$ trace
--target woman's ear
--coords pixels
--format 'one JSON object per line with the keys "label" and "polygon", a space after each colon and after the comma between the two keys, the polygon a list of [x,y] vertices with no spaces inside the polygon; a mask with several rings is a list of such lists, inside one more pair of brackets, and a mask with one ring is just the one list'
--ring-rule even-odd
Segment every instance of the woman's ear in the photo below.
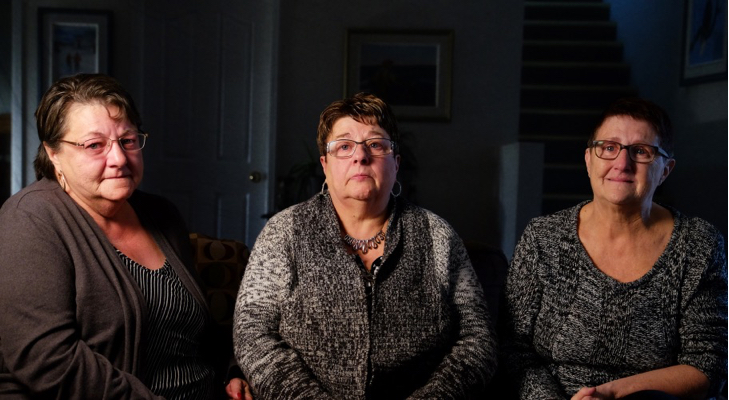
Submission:
{"label": "woman's ear", "polygon": [[53,164],[56,170],[57,171],[61,171],[60,161],[58,159],[58,151],[55,150],[49,146],[48,146],[46,142],[43,142],[43,144],[45,151],[48,156],[49,159]]}
{"label": "woman's ear", "polygon": [[675,166],[676,162],[676,160],[672,158],[668,159],[663,168],[662,175],[660,180],[659,185],[663,183],[666,179]]}
{"label": "woman's ear", "polygon": [[588,147],[585,151],[585,156],[584,154],[585,161],[585,165],[587,170],[588,176],[589,178],[590,173],[591,161],[591,157],[590,148]]}

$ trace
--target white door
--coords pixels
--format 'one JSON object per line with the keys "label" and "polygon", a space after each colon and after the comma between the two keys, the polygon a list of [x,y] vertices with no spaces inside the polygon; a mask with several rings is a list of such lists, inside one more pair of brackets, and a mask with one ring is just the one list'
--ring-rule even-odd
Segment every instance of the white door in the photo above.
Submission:
{"label": "white door", "polygon": [[142,187],[146,191],[161,194],[173,201],[183,214],[190,230],[218,237],[242,240],[251,247],[266,221],[264,217],[272,208],[273,178],[273,163],[272,150],[275,109],[274,82],[275,78],[277,1],[198,0],[168,1],[144,1],[144,21],[143,100],[140,106],[145,129],[150,135],[145,151],[145,175]]}

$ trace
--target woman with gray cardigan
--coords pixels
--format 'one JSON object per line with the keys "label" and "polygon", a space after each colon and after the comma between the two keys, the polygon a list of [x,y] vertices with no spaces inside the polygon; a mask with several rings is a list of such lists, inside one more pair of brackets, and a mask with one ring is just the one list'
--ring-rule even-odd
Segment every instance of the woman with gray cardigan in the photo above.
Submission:
{"label": "woman with gray cardigan", "polygon": [[496,344],[482,291],[461,240],[443,219],[398,197],[401,189],[395,178],[400,162],[397,126],[388,106],[376,96],[362,94],[330,104],[321,115],[317,139],[326,181],[321,193],[272,217],[256,241],[239,291],[235,315],[234,340],[237,359],[257,399],[465,399],[477,397],[495,371]]}
{"label": "woman with gray cardigan", "polygon": [[130,95],[112,78],[96,74],[80,74],[59,80],[45,93],[36,112],[38,134],[41,142],[35,164],[38,180],[10,198],[0,210],[0,390],[1,399],[208,399],[225,396],[222,380],[215,375],[227,367],[229,355],[216,348],[215,330],[203,295],[194,278],[191,247],[182,218],[169,201],[137,190],[143,174],[143,150],[148,135],[141,131],[141,120]]}

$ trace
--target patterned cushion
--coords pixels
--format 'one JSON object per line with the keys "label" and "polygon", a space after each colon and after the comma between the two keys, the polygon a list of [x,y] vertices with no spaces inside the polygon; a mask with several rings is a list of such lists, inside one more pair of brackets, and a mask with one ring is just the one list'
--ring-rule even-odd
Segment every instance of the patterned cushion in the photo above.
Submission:
{"label": "patterned cushion", "polygon": [[198,233],[191,233],[190,238],[194,253],[194,259],[213,318],[223,326],[231,326],[235,302],[240,283],[249,257],[249,250],[243,242],[232,240],[214,238]]}

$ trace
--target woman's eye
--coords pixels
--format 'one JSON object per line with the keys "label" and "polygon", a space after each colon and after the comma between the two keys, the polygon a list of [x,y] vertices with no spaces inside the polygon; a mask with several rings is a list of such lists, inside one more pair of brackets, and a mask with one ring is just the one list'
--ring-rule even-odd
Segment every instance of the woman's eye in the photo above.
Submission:
{"label": "woman's eye", "polygon": [[102,146],[103,146],[103,143],[100,141],[93,141],[89,142],[86,142],[85,144],[85,148],[93,150],[98,149]]}

